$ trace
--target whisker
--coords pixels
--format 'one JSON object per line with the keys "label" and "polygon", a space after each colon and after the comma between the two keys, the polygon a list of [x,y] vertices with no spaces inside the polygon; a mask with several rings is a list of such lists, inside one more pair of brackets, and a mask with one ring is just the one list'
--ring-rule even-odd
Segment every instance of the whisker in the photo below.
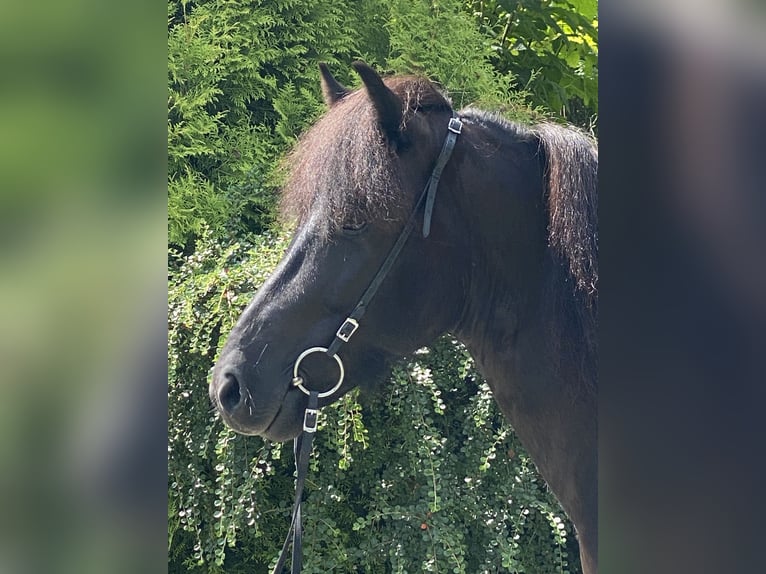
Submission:
{"label": "whisker", "polygon": [[254,366],[257,367],[264,354],[266,350],[269,345],[269,343],[266,343],[259,356]]}

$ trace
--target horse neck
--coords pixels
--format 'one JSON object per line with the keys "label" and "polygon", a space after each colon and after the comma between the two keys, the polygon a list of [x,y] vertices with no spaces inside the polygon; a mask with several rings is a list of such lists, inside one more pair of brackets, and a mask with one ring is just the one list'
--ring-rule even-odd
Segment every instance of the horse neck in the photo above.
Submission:
{"label": "horse neck", "polygon": [[456,335],[465,344],[490,387],[500,408],[580,534],[580,539],[587,537],[595,541],[597,526],[597,406],[595,394],[580,380],[581,374],[575,364],[560,364],[553,335],[547,327],[546,306],[542,296],[521,292],[497,276],[487,280],[480,290],[477,285],[473,301],[484,301],[470,318],[465,317]]}
{"label": "horse neck", "polygon": [[541,307],[541,295],[546,277],[545,260],[547,256],[547,220],[544,208],[543,167],[538,159],[536,144],[511,136],[494,126],[468,124],[465,136],[468,142],[458,159],[456,200],[458,204],[456,211],[465,223],[463,236],[470,252],[470,268],[463,311],[456,332],[459,337],[482,353],[497,358],[515,349],[518,335],[531,333],[537,323],[533,310]]}
{"label": "horse neck", "polygon": [[[574,361],[562,360],[561,342],[555,329],[557,308],[551,303],[546,286],[557,280],[560,267],[552,257],[547,244],[547,224],[544,210],[541,167],[530,156],[529,161],[496,170],[493,177],[486,175],[491,171],[484,167],[463,185],[468,194],[481,194],[483,200],[468,201],[465,207],[477,221],[471,226],[476,231],[471,237],[473,265],[463,313],[455,334],[468,348],[491,388],[498,404],[568,514],[582,531],[595,530],[596,474],[596,396],[583,385],[581,368]],[[480,166],[483,158],[479,157],[473,162]]]}
{"label": "horse neck", "polygon": [[[544,164],[541,158],[539,140],[523,130],[515,131],[497,123],[482,121],[469,121],[464,129],[464,145],[456,152],[453,199],[459,218],[451,225],[461,228],[470,262],[461,317],[454,332],[481,355],[485,355],[487,366],[498,364],[503,372],[521,369],[535,372],[535,378],[550,379],[546,384],[574,385],[570,378],[582,378],[581,369],[568,369],[565,362],[573,358],[560,351],[568,336],[573,341],[583,334],[578,332],[575,294],[568,300],[566,285],[571,283],[568,268],[555,255],[549,246]],[[517,392],[524,394],[527,386],[520,382]]]}

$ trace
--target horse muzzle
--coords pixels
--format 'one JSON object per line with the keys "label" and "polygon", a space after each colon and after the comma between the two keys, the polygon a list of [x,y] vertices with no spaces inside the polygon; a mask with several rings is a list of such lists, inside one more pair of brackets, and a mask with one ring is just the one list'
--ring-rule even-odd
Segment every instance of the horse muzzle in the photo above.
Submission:
{"label": "horse muzzle", "polygon": [[310,391],[316,391],[323,404],[330,403],[340,395],[345,373],[344,364],[337,354],[329,356],[325,347],[311,347],[299,354],[292,366],[277,373],[268,374],[259,369],[247,369],[248,364],[241,352],[231,353],[221,358],[215,368],[209,391],[211,400],[227,425],[240,434],[263,436],[271,440],[281,441],[293,438],[302,431],[303,414]]}

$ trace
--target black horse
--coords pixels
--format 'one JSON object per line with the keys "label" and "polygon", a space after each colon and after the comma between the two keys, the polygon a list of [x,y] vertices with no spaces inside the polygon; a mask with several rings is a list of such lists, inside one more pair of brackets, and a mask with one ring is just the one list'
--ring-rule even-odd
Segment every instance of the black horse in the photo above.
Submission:
{"label": "black horse", "polygon": [[546,122],[526,128],[473,108],[454,112],[448,99],[431,82],[419,77],[392,77],[384,80],[365,63],[354,63],[365,88],[351,92],[338,83],[322,65],[322,88],[330,111],[305,135],[289,160],[290,175],[283,194],[283,210],[298,222],[295,236],[281,263],[244,312],[223,347],[209,391],[224,421],[238,432],[281,441],[297,436],[302,430],[309,388],[321,391],[319,406],[330,403],[354,386],[384,379],[393,363],[449,331],[465,344],[493,391],[495,399],[576,527],[585,574],[597,572],[597,351],[595,335],[597,306],[597,152],[594,142],[580,131]]}

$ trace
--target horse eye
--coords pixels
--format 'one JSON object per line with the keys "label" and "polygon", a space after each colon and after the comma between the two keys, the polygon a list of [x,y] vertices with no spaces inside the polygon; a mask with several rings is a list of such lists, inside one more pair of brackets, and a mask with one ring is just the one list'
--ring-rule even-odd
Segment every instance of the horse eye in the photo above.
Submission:
{"label": "horse eye", "polygon": [[353,221],[344,223],[342,230],[345,235],[356,235],[361,233],[367,226],[367,221]]}

